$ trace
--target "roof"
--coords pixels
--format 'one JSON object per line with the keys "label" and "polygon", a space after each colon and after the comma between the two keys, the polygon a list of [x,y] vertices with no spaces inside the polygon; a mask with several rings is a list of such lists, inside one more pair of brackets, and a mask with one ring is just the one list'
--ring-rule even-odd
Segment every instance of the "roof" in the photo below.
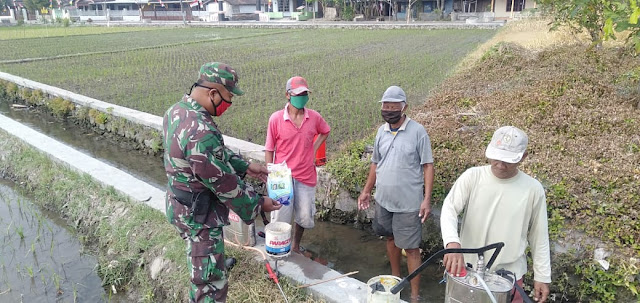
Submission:
{"label": "roof", "polygon": [[255,6],[257,2],[256,0],[224,0],[228,3],[232,5],[251,5]]}

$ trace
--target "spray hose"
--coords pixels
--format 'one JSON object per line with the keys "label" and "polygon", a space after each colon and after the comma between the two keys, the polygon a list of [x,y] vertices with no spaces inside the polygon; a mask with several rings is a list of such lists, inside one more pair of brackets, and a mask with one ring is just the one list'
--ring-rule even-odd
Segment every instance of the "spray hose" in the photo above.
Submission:
{"label": "spray hose", "polygon": [[476,272],[473,272],[474,276],[477,278],[479,282],[483,287],[487,293],[492,303],[497,303],[497,302],[493,294],[488,286],[485,282],[482,276]]}
{"label": "spray hose", "polygon": [[475,253],[480,256],[486,251],[491,249],[495,249],[495,250],[485,268],[490,268],[499,253],[504,245],[503,241],[497,243],[491,244],[480,248],[472,249],[459,248],[447,249],[443,249],[437,252],[431,256],[425,261],[415,270],[396,285],[390,289],[391,294],[395,294],[402,290],[406,285],[412,279],[425,269],[428,264],[434,259],[445,254],[452,253]]}

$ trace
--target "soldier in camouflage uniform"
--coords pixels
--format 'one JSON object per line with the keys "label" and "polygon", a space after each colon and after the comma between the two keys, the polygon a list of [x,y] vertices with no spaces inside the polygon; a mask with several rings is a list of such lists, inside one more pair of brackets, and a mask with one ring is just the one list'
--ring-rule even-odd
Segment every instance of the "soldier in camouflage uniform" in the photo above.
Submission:
{"label": "soldier in camouflage uniform", "polygon": [[279,209],[281,205],[267,197],[262,197],[242,180],[246,174],[266,181],[267,169],[262,165],[247,162],[240,156],[225,147],[222,136],[211,116],[220,116],[232,104],[231,100],[234,95],[242,95],[243,91],[237,86],[238,79],[235,71],[229,66],[222,63],[214,62],[204,64],[200,70],[198,82],[194,83],[188,95],[167,110],[164,116],[164,163],[168,179],[168,188],[166,196],[166,214],[169,220],[178,230],[181,236],[187,242],[187,257],[191,275],[190,302],[225,302],[228,290],[227,275],[224,254],[223,226],[229,224],[228,217],[230,208],[247,224],[251,223],[262,207],[262,211],[270,211]]}

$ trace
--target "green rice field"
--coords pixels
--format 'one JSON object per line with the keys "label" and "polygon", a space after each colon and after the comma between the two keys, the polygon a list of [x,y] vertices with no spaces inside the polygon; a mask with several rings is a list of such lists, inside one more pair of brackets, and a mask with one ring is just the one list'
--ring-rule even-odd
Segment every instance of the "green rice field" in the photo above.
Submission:
{"label": "green rice field", "polygon": [[[178,101],[196,79],[199,66],[208,61],[227,62],[239,72],[240,86],[247,92],[244,96],[234,98],[234,106],[217,120],[224,133],[259,144],[264,144],[266,124],[271,113],[282,108],[286,102],[284,87],[288,78],[297,74],[307,78],[312,92],[308,107],[319,111],[333,128],[329,141],[329,150],[341,144],[370,134],[382,121],[379,115],[379,100],[384,90],[391,85],[400,85],[407,93],[410,105],[422,104],[432,89],[450,74],[464,56],[494,35],[494,30],[359,30],[327,29],[283,30],[232,29],[209,28],[205,29],[169,29],[78,37],[47,38],[45,43],[24,39],[21,43],[34,45],[33,56],[61,53],[56,50],[66,48],[65,53],[80,53],[102,49],[130,49],[122,52],[84,55],[23,63],[0,64],[0,70],[34,80],[63,88],[108,102],[160,115],[171,105]],[[175,44],[185,41],[204,40],[208,37],[232,38],[184,44]],[[16,41],[0,41],[0,50],[10,49]],[[147,49],[134,49],[154,43],[158,47]],[[18,52],[14,52],[14,58],[24,57]]]}
{"label": "green rice field", "polygon": [[66,36],[83,35],[96,35],[110,33],[141,31],[147,31],[157,29],[150,27],[115,27],[93,26],[81,26],[65,27],[53,25],[42,25],[40,26],[24,26],[12,27],[0,26],[0,40],[4,40],[30,38],[40,38]]}
{"label": "green rice field", "polygon": [[64,37],[60,37],[56,39],[18,39],[0,42],[0,61],[36,58],[44,58],[58,56],[67,56],[82,53],[91,53],[129,51],[144,48],[167,47],[178,44],[186,44],[204,42],[209,42],[222,39],[228,39],[274,34],[279,31],[273,30],[229,29],[222,31],[213,31],[209,28],[187,28],[183,29],[171,28],[159,28],[145,31],[125,31],[101,34],[99,36],[93,35],[79,35]]}

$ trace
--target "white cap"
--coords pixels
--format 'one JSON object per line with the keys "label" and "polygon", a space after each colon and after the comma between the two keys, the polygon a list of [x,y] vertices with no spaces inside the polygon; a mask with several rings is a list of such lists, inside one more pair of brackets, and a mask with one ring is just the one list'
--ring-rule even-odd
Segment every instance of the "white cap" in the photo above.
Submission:
{"label": "white cap", "polygon": [[487,158],[501,161],[509,163],[516,163],[520,162],[526,150],[528,143],[528,136],[521,130],[513,126],[505,126],[496,130],[486,150],[485,154]]}

